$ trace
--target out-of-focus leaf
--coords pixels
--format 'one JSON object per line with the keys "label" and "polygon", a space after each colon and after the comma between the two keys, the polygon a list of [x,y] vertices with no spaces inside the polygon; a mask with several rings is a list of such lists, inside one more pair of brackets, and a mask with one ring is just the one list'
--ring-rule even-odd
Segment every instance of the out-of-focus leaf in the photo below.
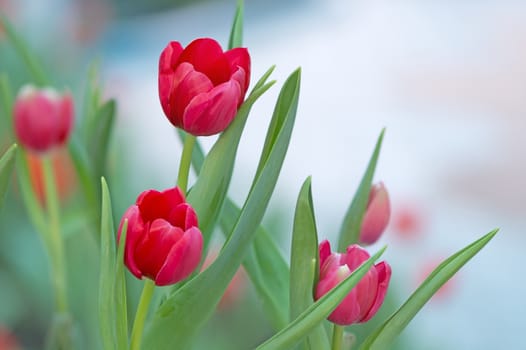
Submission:
{"label": "out-of-focus leaf", "polygon": [[115,301],[114,294],[115,296],[115,272],[116,248],[111,201],[108,187],[104,178],[101,179],[102,189],[101,235],[101,256],[99,290],[99,322],[103,346],[107,350],[114,349],[117,343]]}
{"label": "out-of-focus leaf", "polygon": [[[143,344],[146,349],[157,349],[188,348],[197,333],[212,314],[223,293],[240,265],[262,219],[276,183],[289,144],[296,113],[299,94],[300,70],[298,69],[286,81],[279,96],[273,119],[278,119],[282,122],[273,130],[268,131],[279,134],[272,138],[275,142],[271,146],[267,157],[259,159],[266,164],[260,166],[261,170],[260,175],[254,179],[253,185],[237,222],[234,227],[233,231],[216,260],[204,271],[192,279],[165,300],[156,312],[152,321],[146,332]],[[205,165],[199,177],[203,177]]]}
{"label": "out-of-focus leaf", "polygon": [[237,5],[236,11],[235,15],[230,34],[228,48],[231,49],[242,46],[243,40],[243,4],[243,0],[238,0]]}
{"label": "out-of-focus leaf", "polygon": [[2,208],[9,183],[15,162],[15,158],[17,149],[17,145],[13,143],[9,148],[2,156],[0,159],[0,209]]}
{"label": "out-of-focus leaf", "polygon": [[427,302],[438,290],[444,284],[465,264],[483,248],[496,234],[499,230],[495,229],[456,253],[441,263],[426,279],[400,308],[364,341],[361,346],[361,349],[389,349],[393,341]]}
{"label": "out-of-focus leaf", "polygon": [[95,177],[106,176],[106,164],[110,140],[115,120],[115,114],[116,108],[114,100],[110,100],[98,107],[95,117],[89,125],[89,135],[90,140],[88,146],[88,152],[92,160],[92,169]]}
{"label": "out-of-focus leaf", "polygon": [[6,17],[0,13],[0,25],[4,29],[8,39],[21,59],[27,67],[36,85],[43,86],[48,84],[48,79],[43,68],[39,64],[38,60],[33,53],[31,53],[26,42],[20,37]]}
{"label": "out-of-focus leaf", "polygon": [[254,90],[240,108],[234,120],[218,139],[207,156],[204,162],[201,170],[201,174],[189,193],[186,200],[192,205],[199,218],[200,228],[203,234],[205,246],[206,248],[209,241],[214,227],[224,202],[231,178],[232,174],[239,141],[247,119],[250,109],[257,99],[267,90],[272,86],[274,82],[270,82],[263,85],[258,89]]}
{"label": "out-of-focus leaf", "polygon": [[270,350],[289,349],[309,335],[309,332],[316,327],[332,312],[369,270],[377,259],[383,254],[385,247],[363,263],[355,270],[343,281],[319,299],[293,321],[286,327],[278,333],[258,347],[257,350]]}
{"label": "out-of-focus leaf", "polygon": [[343,251],[350,245],[358,242],[362,221],[364,216],[368,201],[372,182],[381,147],[385,129],[383,129],[380,134],[366,170],[364,174],[350,206],[347,211],[342,224],[339,236],[338,251]]}
{"label": "out-of-focus leaf", "polygon": [[[305,181],[301,189],[297,200],[294,221],[291,249],[290,286],[290,318],[292,321],[314,303],[313,296],[313,291],[317,282],[318,278],[319,265],[318,260],[318,239],[311,190],[311,179],[309,176]],[[310,334],[304,341],[302,349],[330,349],[330,345],[322,323],[320,323]]]}
{"label": "out-of-focus leaf", "polygon": [[6,128],[9,133],[13,132],[12,131],[12,121],[13,117],[12,112],[12,101],[13,99],[8,77],[4,72],[0,76],[0,99],[1,113],[5,121]]}
{"label": "out-of-focus leaf", "polygon": [[[266,314],[272,326],[277,330],[282,328],[288,323],[289,287],[289,268],[278,247],[269,233],[260,225],[257,229],[256,235],[243,261],[243,265],[263,304],[262,308]],[[220,222],[222,230],[227,236],[232,230],[240,214],[241,210],[227,197],[221,216]]]}

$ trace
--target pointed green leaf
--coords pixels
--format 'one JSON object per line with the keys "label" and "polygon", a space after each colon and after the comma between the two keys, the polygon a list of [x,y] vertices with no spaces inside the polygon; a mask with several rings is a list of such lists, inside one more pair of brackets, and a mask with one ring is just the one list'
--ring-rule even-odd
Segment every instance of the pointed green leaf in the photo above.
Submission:
{"label": "pointed green leaf", "polygon": [[274,84],[270,82],[258,89],[253,91],[240,108],[235,119],[219,138],[211,149],[204,162],[201,170],[201,174],[189,193],[186,200],[193,206],[199,218],[200,228],[203,234],[204,242],[206,247],[209,241],[214,227],[224,202],[232,174],[239,141],[247,119],[251,107],[260,96]]}
{"label": "pointed green leaf", "polygon": [[13,143],[9,148],[2,156],[0,159],[0,209],[2,208],[8,187],[15,162],[15,158],[17,149],[17,145]]}
{"label": "pointed green leaf", "polygon": [[[276,329],[281,329],[288,323],[289,283],[289,269],[288,265],[271,235],[261,226],[259,226],[254,241],[243,262],[243,265],[263,304],[262,308],[266,314],[272,326]],[[220,218],[220,225],[223,232],[227,237],[231,232],[240,214],[241,210],[232,200],[227,197]],[[204,158],[204,153],[200,144],[196,142],[193,153],[192,162],[194,168],[197,174],[199,174]],[[179,135],[184,141],[184,132],[180,132]]]}
{"label": "pointed green leaf", "polygon": [[428,277],[399,309],[364,341],[361,346],[361,349],[389,349],[394,339],[398,336],[417,313],[421,309],[440,287],[446,283],[456,272],[474,256],[495,236],[498,231],[497,228],[456,253],[441,263]]}
{"label": "pointed green leaf", "polygon": [[31,53],[26,42],[20,37],[6,17],[0,13],[0,25],[4,29],[8,39],[21,59],[27,67],[34,81],[37,85],[42,86],[46,85],[48,82],[44,69],[40,65],[34,54]]}
{"label": "pointed green leaf", "polygon": [[[96,113],[89,125],[89,135],[88,152],[91,157],[93,173],[97,178],[101,176],[106,176],[106,164],[110,140],[115,120],[116,105],[114,100],[109,100],[98,108]],[[92,141],[96,139],[96,143]]]}
{"label": "pointed green leaf", "polygon": [[374,150],[365,173],[364,174],[350,206],[347,211],[342,224],[339,236],[338,251],[343,251],[350,245],[358,242],[362,221],[364,216],[368,201],[372,182],[381,147],[385,129],[383,129],[379,136]]}
{"label": "pointed green leaf", "polygon": [[[271,131],[279,134],[274,138],[275,142],[271,147],[267,157],[260,160],[264,163],[260,175],[254,179],[253,185],[237,222],[234,227],[233,231],[216,260],[204,271],[192,279],[165,300],[155,314],[150,326],[146,330],[144,341],[144,349],[157,349],[188,348],[198,332],[212,314],[223,293],[240,265],[262,219],[276,183],[289,144],[296,113],[299,94],[300,71],[298,68],[287,80],[282,88],[273,119],[278,119],[283,122]],[[204,175],[206,160],[200,177]],[[287,115],[277,115],[278,111]]]}
{"label": "pointed green leaf", "polygon": [[230,34],[228,48],[231,49],[241,47],[243,42],[243,10],[244,4],[243,0],[238,0],[237,5],[236,11]]}
{"label": "pointed green leaf", "polygon": [[126,284],[124,268],[124,251],[127,233],[128,221],[126,218],[123,224],[119,242],[118,245],[117,258],[115,264],[115,282],[114,286],[115,290],[114,294],[114,298],[116,310],[116,336],[117,342],[116,350],[128,350],[128,328],[127,305],[127,301]]}
{"label": "pointed green leaf", "polygon": [[316,327],[328,317],[331,312],[332,312],[369,270],[373,266],[375,262],[385,251],[385,247],[363,263],[355,270],[343,281],[313,304],[286,327],[278,333],[258,347],[257,350],[270,350],[289,349],[309,335],[309,332]]}
{"label": "pointed green leaf", "polygon": [[[314,289],[317,282],[319,266],[318,259],[318,239],[311,190],[311,179],[309,176],[305,181],[300,191],[297,201],[294,222],[291,249],[290,286],[290,319],[293,320],[314,303],[313,296]],[[330,345],[322,323],[320,323],[315,329],[311,331],[302,348],[313,349],[330,349]]]}
{"label": "pointed green leaf", "polygon": [[101,178],[102,192],[101,234],[101,254],[99,290],[99,323],[102,339],[103,346],[105,350],[114,349],[116,342],[116,320],[114,299],[115,291],[114,287],[115,273],[116,248],[110,194],[105,179]]}
{"label": "pointed green leaf", "polygon": [[0,104],[2,108],[1,111],[2,116],[5,118],[5,122],[6,130],[11,134],[13,129],[12,126],[12,121],[13,117],[12,112],[12,101],[13,99],[8,77],[4,72],[0,76]]}

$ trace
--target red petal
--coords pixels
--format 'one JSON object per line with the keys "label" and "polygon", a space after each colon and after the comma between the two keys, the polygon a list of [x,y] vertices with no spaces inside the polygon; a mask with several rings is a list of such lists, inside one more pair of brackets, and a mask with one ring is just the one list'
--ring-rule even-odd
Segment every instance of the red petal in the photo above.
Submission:
{"label": "red petal", "polygon": [[376,313],[379,309],[383,303],[387,292],[390,280],[391,274],[391,268],[386,262],[382,262],[375,265],[374,267],[376,270],[378,277],[378,287],[375,299],[370,309],[362,318],[361,322],[365,322],[372,318]]}
{"label": "red petal", "polygon": [[179,227],[185,230],[195,226],[196,227],[198,226],[196,213],[190,205],[186,203],[183,203],[173,208],[170,214],[168,219],[172,225]]}
{"label": "red petal", "polygon": [[218,85],[229,80],[231,75],[231,68],[229,62],[225,56],[220,45],[215,40],[207,38],[200,39],[196,39],[187,46],[179,57],[178,63],[187,62],[191,63],[196,70],[206,75],[212,82],[214,86]]}
{"label": "red petal", "polygon": [[174,245],[180,240],[183,235],[183,230],[177,227],[172,226],[171,224],[163,219],[156,219],[151,224],[147,234],[143,238],[135,247],[135,261],[142,274],[154,280],[159,271],[164,264],[168,254]]}
{"label": "red petal", "polygon": [[346,263],[352,272],[361,265],[365,261],[370,257],[369,253],[366,250],[355,244],[348,247],[346,252],[342,257],[342,263]]}
{"label": "red petal", "polygon": [[177,126],[184,128],[184,112],[190,102],[199,94],[208,92],[213,89],[213,85],[209,78],[204,74],[197,71],[188,63],[183,63],[178,67],[174,77],[173,90],[170,97],[170,106],[172,117],[177,118]]}
{"label": "red petal", "polygon": [[195,226],[186,231],[180,240],[173,246],[168,255],[164,264],[158,273],[155,279],[156,285],[161,286],[173,284],[187,278],[197,267],[201,259],[203,242],[201,232]]}
{"label": "red petal", "polygon": [[161,53],[159,60],[159,73],[168,73],[174,70],[177,62],[183,50],[182,46],[179,42],[171,41],[165,48]]}
{"label": "red petal", "polygon": [[239,97],[241,93],[239,84],[234,81],[230,81],[214,88],[208,93],[201,94],[195,97],[186,108],[183,118],[184,129],[190,133],[197,136],[206,136],[215,134],[224,130],[233,120],[237,112],[237,108]]}
{"label": "red petal", "polygon": [[319,245],[319,252],[320,264],[320,268],[324,264],[326,259],[331,255],[331,251],[330,242],[327,240],[323,240]]}
{"label": "red petal", "polygon": [[144,231],[145,227],[139,212],[139,208],[135,205],[133,205],[127,209],[121,220],[118,231],[117,242],[119,242],[122,231],[122,227],[126,218],[128,220],[124,256],[124,262],[132,274],[139,279],[142,279],[142,274],[137,266],[134,253],[135,251],[135,246],[145,233]]}
{"label": "red petal", "polygon": [[250,56],[246,48],[235,48],[226,52],[225,51],[225,55],[230,64],[231,68],[231,73],[233,74],[238,70],[237,67],[241,67],[245,74],[245,79],[244,77],[245,82],[242,86],[243,90],[243,95],[248,89],[250,81],[251,67],[251,63]]}

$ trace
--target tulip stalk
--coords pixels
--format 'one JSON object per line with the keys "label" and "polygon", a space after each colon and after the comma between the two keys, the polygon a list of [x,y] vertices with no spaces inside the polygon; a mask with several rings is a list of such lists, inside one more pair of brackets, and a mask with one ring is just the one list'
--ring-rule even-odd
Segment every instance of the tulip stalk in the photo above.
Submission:
{"label": "tulip stalk", "polygon": [[144,326],[149,307],[153,294],[155,287],[155,282],[147,278],[145,281],[136,313],[135,318],[132,329],[131,339],[130,350],[139,350],[140,348]]}
{"label": "tulip stalk", "polygon": [[185,139],[178,172],[177,185],[185,195],[187,191],[188,181],[189,172],[191,164],[192,154],[193,150],[196,140],[195,136],[187,133],[185,136]]}
{"label": "tulip stalk", "polygon": [[52,162],[51,156],[47,155],[42,158],[45,189],[46,206],[49,223],[49,227],[48,236],[50,244],[50,252],[49,252],[53,273],[53,283],[55,291],[56,303],[56,310],[58,314],[68,314],[66,274],[64,259],[64,249],[60,231],[60,208]]}
{"label": "tulip stalk", "polygon": [[343,348],[343,341],[342,343],[344,331],[344,327],[336,324],[334,324],[333,331],[332,341],[332,345],[331,349],[334,350],[342,350]]}

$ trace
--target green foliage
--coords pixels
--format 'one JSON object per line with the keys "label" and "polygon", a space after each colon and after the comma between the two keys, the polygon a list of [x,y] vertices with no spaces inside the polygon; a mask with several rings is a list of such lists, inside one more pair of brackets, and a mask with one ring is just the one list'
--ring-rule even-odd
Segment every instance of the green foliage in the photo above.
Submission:
{"label": "green foliage", "polygon": [[0,159],[0,209],[2,208],[10,180],[11,176],[15,163],[15,159],[17,149],[17,145],[13,143],[9,148],[2,156]]}

